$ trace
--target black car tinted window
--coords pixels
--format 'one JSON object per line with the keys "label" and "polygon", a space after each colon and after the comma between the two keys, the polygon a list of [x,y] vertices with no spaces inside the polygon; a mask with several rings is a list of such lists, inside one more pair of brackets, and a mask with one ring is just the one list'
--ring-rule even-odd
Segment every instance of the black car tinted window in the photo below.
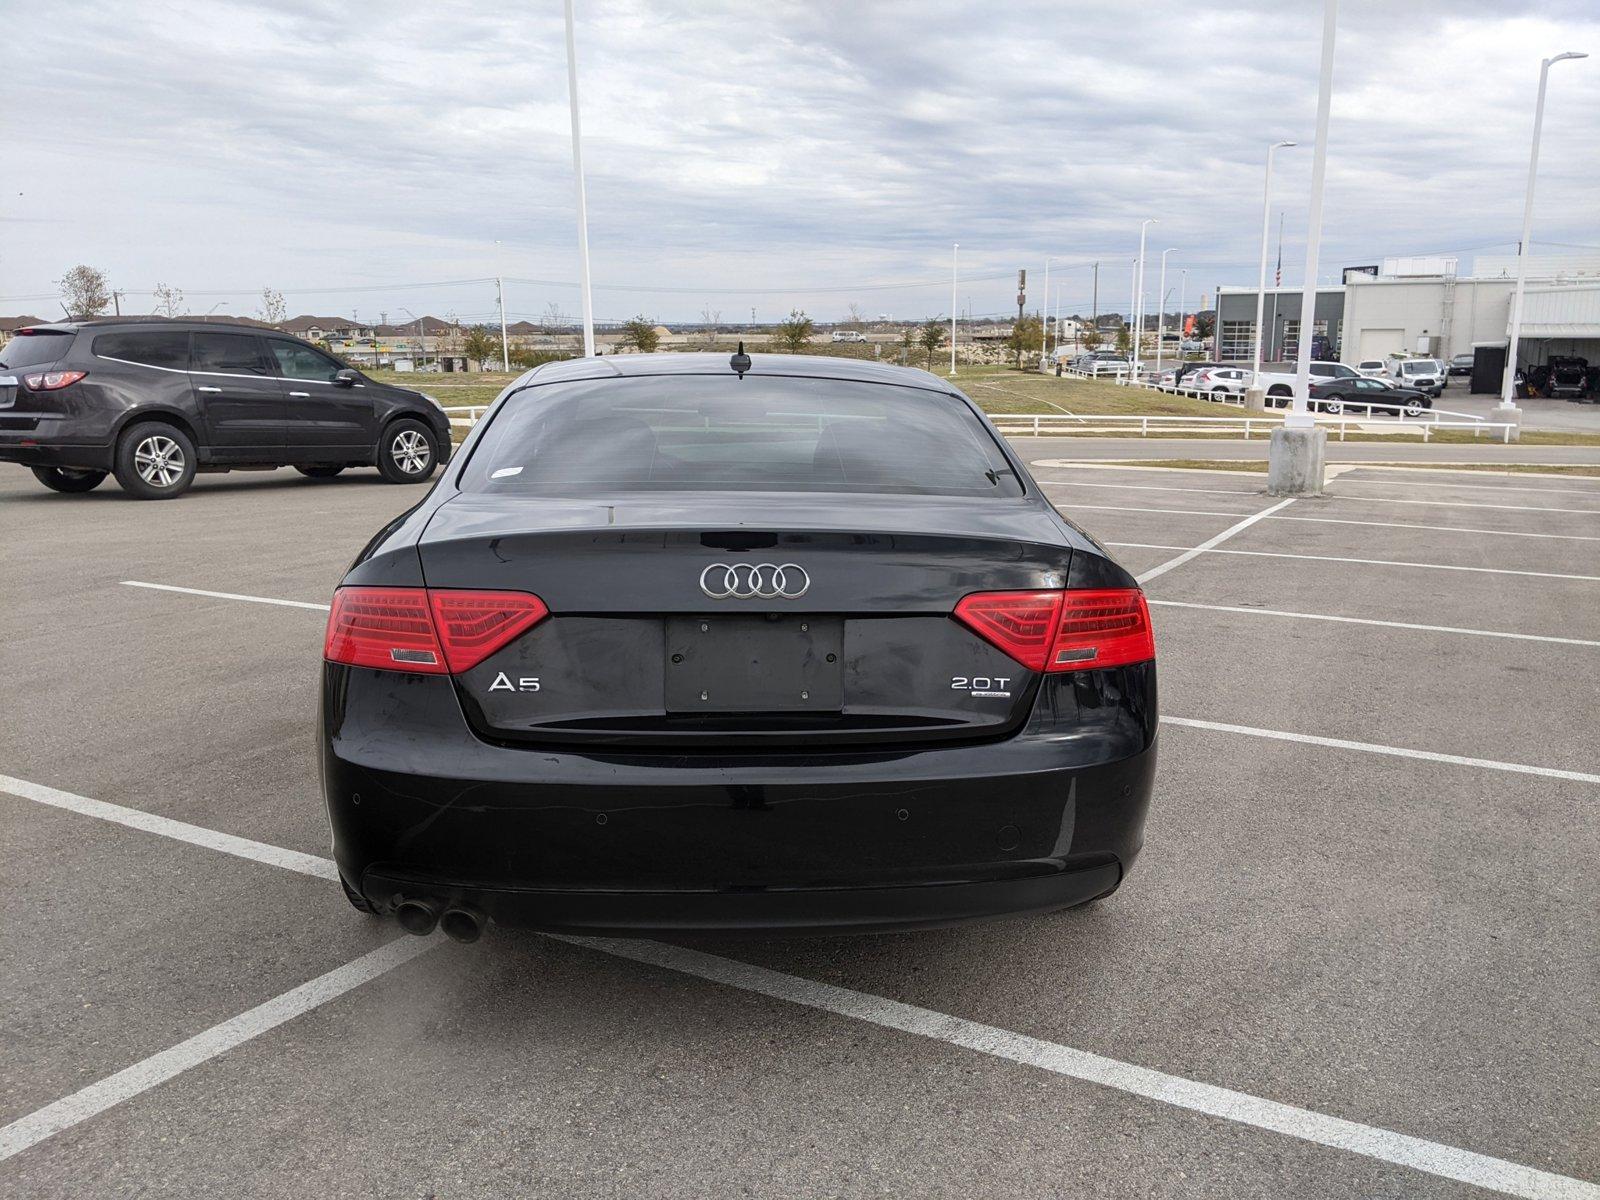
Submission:
{"label": "black car tinted window", "polygon": [[330,382],[334,380],[339,371],[345,369],[342,364],[312,347],[275,339],[268,339],[268,344],[277,362],[280,373],[286,378]]}
{"label": "black car tinted window", "polygon": [[188,370],[189,334],[182,331],[163,330],[159,331],[113,333],[99,334],[94,339],[92,349],[96,357],[116,359],[151,366],[180,370]]}
{"label": "black car tinted window", "polygon": [[192,338],[192,369],[201,372],[269,375],[273,372],[257,337],[246,334],[196,331]]}
{"label": "black car tinted window", "polygon": [[732,376],[643,377],[551,384],[514,394],[485,431],[461,482],[467,491],[570,494],[591,491],[714,490],[893,493],[1017,497],[1023,491],[989,430],[958,398],[920,389],[847,381],[746,376],[743,380]]}
{"label": "black car tinted window", "polygon": [[62,357],[71,345],[75,334],[70,332],[42,331],[37,332],[26,331],[17,333],[5,346],[0,347],[0,367],[19,368],[50,364]]}

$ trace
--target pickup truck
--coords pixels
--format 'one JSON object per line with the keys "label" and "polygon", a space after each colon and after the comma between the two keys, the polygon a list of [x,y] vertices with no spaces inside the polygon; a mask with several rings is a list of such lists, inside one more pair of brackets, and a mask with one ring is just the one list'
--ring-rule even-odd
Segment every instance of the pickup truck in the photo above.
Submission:
{"label": "pickup truck", "polygon": [[[1260,374],[1258,385],[1265,389],[1269,405],[1275,407],[1286,407],[1288,401],[1293,395],[1297,375],[1295,371],[1268,370],[1264,368]],[[1360,372],[1343,363],[1328,361],[1314,361],[1309,365],[1312,382],[1340,379],[1354,379],[1362,377]]]}

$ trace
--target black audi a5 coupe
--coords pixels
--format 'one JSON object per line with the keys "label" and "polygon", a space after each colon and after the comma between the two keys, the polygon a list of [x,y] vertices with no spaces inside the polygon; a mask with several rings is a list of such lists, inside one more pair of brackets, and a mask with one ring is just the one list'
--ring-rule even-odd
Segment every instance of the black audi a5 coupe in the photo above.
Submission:
{"label": "black audi a5 coupe", "polygon": [[23,328],[0,351],[0,461],[27,465],[44,486],[64,494],[90,492],[113,473],[122,489],[141,499],[172,499],[188,489],[197,473],[292,466],[311,478],[331,478],[350,466],[375,466],[390,482],[422,482],[450,454],[450,422],[441,407],[423,393],[378,383],[306,342],[273,329],[154,318],[110,318]]}
{"label": "black audi a5 coupe", "polygon": [[1140,850],[1156,758],[1157,700],[1153,637],[1144,593],[1094,540],[1057,513],[977,407],[963,394],[926,372],[826,357],[740,355],[629,355],[549,364],[525,374],[500,394],[426,498],[367,544],[335,593],[326,632],[319,737],[321,777],[344,891],[358,910],[395,914],[403,928],[473,940],[487,922],[604,934],[705,930],[873,931],[1072,906],[1115,891]]}

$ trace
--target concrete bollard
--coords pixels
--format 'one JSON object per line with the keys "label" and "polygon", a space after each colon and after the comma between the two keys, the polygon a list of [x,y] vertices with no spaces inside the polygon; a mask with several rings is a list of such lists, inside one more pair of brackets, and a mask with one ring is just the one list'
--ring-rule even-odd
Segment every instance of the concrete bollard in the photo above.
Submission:
{"label": "concrete bollard", "polygon": [[1246,411],[1261,412],[1265,410],[1265,390],[1254,386],[1246,390],[1244,395]]}
{"label": "concrete bollard", "polygon": [[1520,423],[1523,415],[1521,408],[1516,406],[1496,405],[1488,415],[1488,420],[1495,422],[1506,422],[1512,425],[1507,436],[1509,441],[1516,442],[1520,440]]}
{"label": "concrete bollard", "polygon": [[1320,428],[1286,427],[1272,430],[1269,454],[1268,494],[1275,496],[1312,496],[1322,494],[1325,474],[1326,431]]}

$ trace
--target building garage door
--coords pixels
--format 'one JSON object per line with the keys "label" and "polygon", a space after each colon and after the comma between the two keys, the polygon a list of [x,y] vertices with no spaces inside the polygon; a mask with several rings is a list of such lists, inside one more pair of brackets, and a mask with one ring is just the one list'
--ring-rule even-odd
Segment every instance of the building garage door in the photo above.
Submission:
{"label": "building garage door", "polygon": [[1381,359],[1390,354],[1404,352],[1404,330],[1397,328],[1392,329],[1361,329],[1358,351],[1358,360]]}

